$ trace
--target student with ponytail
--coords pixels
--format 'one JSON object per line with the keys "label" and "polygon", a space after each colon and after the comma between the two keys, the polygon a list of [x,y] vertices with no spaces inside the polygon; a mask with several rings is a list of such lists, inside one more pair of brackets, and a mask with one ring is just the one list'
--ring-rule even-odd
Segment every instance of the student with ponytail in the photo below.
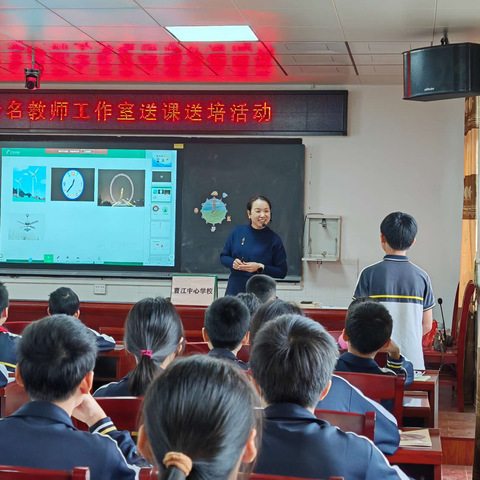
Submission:
{"label": "student with ponytail", "polygon": [[[261,432],[261,409],[256,409],[260,404],[259,398],[245,374],[233,364],[205,356],[200,355],[177,359],[166,369],[165,373],[154,380],[148,390],[144,402],[144,424],[140,429],[138,437],[138,448],[161,472],[161,480],[235,480],[242,463],[251,464],[256,457],[258,437],[256,432]],[[241,471],[249,470],[248,466]]]}
{"label": "student with ponytail", "polygon": [[137,367],[118,382],[113,382],[101,387],[94,393],[94,397],[119,396],[143,396],[148,386],[155,377],[162,373],[164,368],[168,365],[183,348],[184,342],[184,330],[179,316],[174,306],[167,300],[161,297],[155,298],[146,298],[136,303],[129,312],[125,325],[124,345],[127,350],[134,355],[137,361]]}

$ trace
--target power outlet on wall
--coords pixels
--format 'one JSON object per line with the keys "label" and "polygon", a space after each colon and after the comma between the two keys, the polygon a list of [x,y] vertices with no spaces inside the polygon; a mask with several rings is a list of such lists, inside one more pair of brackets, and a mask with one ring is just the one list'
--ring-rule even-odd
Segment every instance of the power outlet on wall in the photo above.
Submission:
{"label": "power outlet on wall", "polygon": [[95,284],[94,287],[94,294],[97,295],[105,295],[106,293],[106,285],[104,284]]}

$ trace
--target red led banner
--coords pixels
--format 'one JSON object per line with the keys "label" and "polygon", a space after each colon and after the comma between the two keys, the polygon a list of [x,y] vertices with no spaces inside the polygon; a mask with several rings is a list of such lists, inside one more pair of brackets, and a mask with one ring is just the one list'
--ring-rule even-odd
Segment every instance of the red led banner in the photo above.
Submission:
{"label": "red led banner", "polygon": [[243,92],[196,92],[192,91],[164,92],[127,91],[123,92],[94,91],[57,91],[38,90],[29,92],[0,91],[0,129],[4,132],[14,132],[23,131],[31,133],[48,131],[75,132],[105,131],[118,132],[214,134],[264,134],[283,135],[287,134],[320,135],[347,135],[347,91]]}

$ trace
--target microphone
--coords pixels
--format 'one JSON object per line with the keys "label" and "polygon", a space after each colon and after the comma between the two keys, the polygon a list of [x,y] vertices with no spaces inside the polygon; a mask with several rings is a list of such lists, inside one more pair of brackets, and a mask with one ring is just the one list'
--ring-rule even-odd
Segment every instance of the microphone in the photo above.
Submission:
{"label": "microphone", "polygon": [[439,297],[437,301],[440,307],[442,318],[443,324],[443,328],[444,342],[445,346],[450,346],[452,345],[452,341],[453,339],[451,335],[447,336],[446,331],[445,319],[444,316],[442,304],[443,304],[443,299]]}
{"label": "microphone", "polygon": [[266,227],[268,225],[266,223],[262,223],[262,227]]}

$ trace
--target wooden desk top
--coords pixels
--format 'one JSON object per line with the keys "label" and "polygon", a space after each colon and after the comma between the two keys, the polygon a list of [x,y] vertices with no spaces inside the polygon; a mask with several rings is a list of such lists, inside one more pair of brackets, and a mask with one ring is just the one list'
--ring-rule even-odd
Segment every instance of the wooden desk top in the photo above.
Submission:
{"label": "wooden desk top", "polygon": [[[395,454],[387,457],[392,464],[414,464],[437,465],[441,465],[442,457],[442,450],[439,429],[434,429],[430,428],[429,431],[432,442],[432,447],[399,447]],[[417,428],[403,428],[402,431],[413,431]]]}

